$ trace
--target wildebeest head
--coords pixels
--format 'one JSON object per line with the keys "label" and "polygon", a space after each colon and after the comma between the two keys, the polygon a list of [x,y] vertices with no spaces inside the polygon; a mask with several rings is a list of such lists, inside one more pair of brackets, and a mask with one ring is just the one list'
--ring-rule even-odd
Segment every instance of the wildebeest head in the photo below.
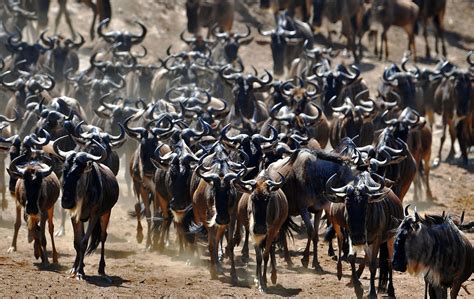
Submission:
{"label": "wildebeest head", "polygon": [[62,188],[63,192],[61,204],[64,209],[75,209],[77,197],[76,195],[78,185],[82,176],[92,171],[95,163],[99,163],[105,160],[107,154],[104,148],[94,140],[93,141],[101,150],[101,155],[97,156],[84,152],[69,151],[65,152],[59,148],[59,142],[68,136],[64,136],[55,140],[53,144],[53,148],[57,156],[65,161],[64,163]]}
{"label": "wildebeest head", "polygon": [[395,137],[407,143],[409,133],[411,129],[418,127],[422,127],[425,123],[424,119],[420,115],[416,110],[407,107],[399,114],[398,118],[394,118],[387,120],[385,115],[388,115],[389,109],[384,113],[382,117],[384,120],[385,124],[389,126],[393,129],[393,133]]}
{"label": "wildebeest head", "polygon": [[406,272],[408,262],[406,252],[406,244],[408,239],[413,238],[419,228],[420,217],[415,209],[414,215],[409,215],[408,210],[409,204],[405,208],[405,217],[398,228],[395,238],[394,247],[394,253],[392,263],[394,270],[402,272]]}
{"label": "wildebeest head", "polygon": [[107,42],[114,45],[114,46],[118,51],[122,51],[129,52],[133,46],[141,43],[144,39],[147,33],[147,29],[144,24],[139,21],[134,22],[139,26],[141,30],[141,34],[134,34],[130,32],[126,31],[119,31],[103,32],[104,27],[108,25],[111,19],[104,19],[99,25],[97,30],[99,36],[103,38]]}
{"label": "wildebeest head", "polygon": [[[327,182],[326,185],[327,191],[335,195],[335,197],[328,197],[329,200],[336,202],[344,202],[350,237],[352,244],[356,246],[362,245],[366,245],[367,241],[367,233],[366,224],[367,212],[369,204],[379,201],[385,196],[383,179],[376,174],[365,171],[355,177],[354,181],[342,187],[337,188],[333,186],[335,180],[337,180],[337,173],[332,176]],[[370,176],[372,176],[379,182],[377,182]]]}
{"label": "wildebeest head", "polygon": [[250,228],[254,235],[265,235],[268,229],[268,225],[274,218],[276,213],[274,203],[270,201],[275,200],[275,192],[281,188],[285,182],[284,176],[280,174],[280,180],[276,181],[270,178],[267,173],[263,172],[254,180],[245,181],[240,179],[235,181],[236,186],[241,190],[248,193],[251,193],[249,202],[252,206],[253,219],[253,223],[250,224]]}
{"label": "wildebeest head", "polygon": [[220,225],[228,225],[230,222],[230,212],[236,204],[236,191],[232,183],[233,180],[242,176],[245,170],[242,170],[238,173],[232,172],[227,163],[227,161],[219,160],[221,161],[215,161],[214,165],[210,168],[206,168],[202,163],[196,170],[196,174],[208,184],[210,185],[209,194],[209,198],[215,209],[215,214],[208,226]]}
{"label": "wildebeest head", "polygon": [[21,155],[12,161],[8,170],[10,176],[23,180],[26,196],[26,213],[29,215],[35,215],[39,213],[39,198],[42,192],[41,188],[43,179],[51,174],[53,170],[51,166],[50,167],[51,162],[49,159],[41,161],[26,161],[26,165],[18,165],[19,162],[24,163],[26,159],[26,155]]}
{"label": "wildebeest head", "polygon": [[65,79],[65,75],[67,71],[77,71],[79,67],[79,60],[76,52],[75,51],[83,45],[85,41],[83,36],[79,34],[80,40],[77,42],[68,38],[66,39],[61,36],[55,36],[51,38],[54,45],[54,50],[50,51],[47,63],[46,63],[51,70],[52,74],[56,81],[61,82]]}
{"label": "wildebeest head", "polygon": [[[36,43],[30,44],[26,42],[22,42],[22,36],[20,32],[16,32],[12,34],[8,37],[8,41],[7,48],[15,57],[14,61],[15,63],[15,68],[23,71],[27,71],[34,67],[41,55],[54,48],[54,44],[51,38],[46,38],[45,35],[46,31],[43,31],[40,35],[40,39]],[[40,40],[47,46],[45,47],[40,44]]]}
{"label": "wildebeest head", "polygon": [[241,45],[246,45],[250,43],[254,38],[248,38],[251,33],[250,27],[246,24],[247,31],[245,34],[237,33],[217,32],[218,27],[216,25],[213,29],[213,33],[220,42],[224,44],[223,48],[225,57],[227,63],[232,63],[238,59],[238,51]]}
{"label": "wildebeest head", "polygon": [[418,81],[421,72],[417,66],[412,70],[408,69],[406,65],[409,61],[405,58],[402,62],[402,67],[403,71],[395,64],[392,65],[384,70],[382,82],[378,89],[379,94],[393,102],[398,99],[393,100],[394,92],[400,95],[401,100],[400,104],[401,108],[410,107],[414,109],[419,109],[418,105],[416,102],[416,84]]}

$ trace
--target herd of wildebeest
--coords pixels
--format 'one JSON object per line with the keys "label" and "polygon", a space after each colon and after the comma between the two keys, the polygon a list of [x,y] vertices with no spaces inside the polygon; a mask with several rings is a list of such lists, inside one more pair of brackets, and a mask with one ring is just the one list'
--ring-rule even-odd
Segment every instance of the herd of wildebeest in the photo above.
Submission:
{"label": "herd of wildebeest", "polygon": [[[439,165],[447,127],[451,138],[451,150],[447,159],[454,159],[456,139],[461,149],[461,164],[468,164],[468,150],[474,143],[473,52],[467,53],[463,66],[449,62],[444,44],[442,27],[446,0],[349,0],[279,1],[278,5],[261,0],[261,7],[272,6],[276,24],[271,28],[258,27],[261,36],[269,36],[274,71],[245,70],[238,50],[252,41],[250,25],[244,32],[233,31],[234,1],[224,0],[212,1],[186,0],[187,28],[181,35],[182,45],[169,46],[166,57],[154,58],[155,63],[143,63],[150,54],[142,44],[147,34],[147,26],[138,20],[132,31],[110,27],[111,8],[109,1],[86,2],[101,20],[97,28],[92,24],[91,39],[96,31],[100,40],[95,44],[87,68],[80,66],[79,52],[86,39],[74,31],[64,0],[58,15],[65,14],[73,37],[67,38],[41,29],[47,22],[49,1],[25,1],[3,0],[0,75],[2,99],[0,162],[0,186],[4,203],[7,188],[16,200],[16,219],[10,252],[16,251],[18,234],[23,216],[28,224],[28,241],[33,243],[35,257],[48,264],[45,230],[48,222],[53,262],[59,262],[54,240],[53,210],[60,195],[62,220],[58,235],[63,234],[67,210],[71,218],[76,255],[70,276],[84,280],[84,257],[102,245],[98,274],[105,275],[104,249],[108,223],[120,193],[116,176],[120,169],[126,173],[128,192],[138,199],[131,215],[137,219],[136,241],[161,252],[169,241],[172,223],[180,254],[197,255],[197,242],[207,242],[210,260],[209,269],[212,280],[222,273],[221,263],[228,257],[232,282],[237,283],[234,248],[242,242],[241,260],[249,261],[249,239],[256,253],[256,287],[261,291],[267,291],[267,263],[271,259],[271,283],[277,280],[275,251],[280,249],[288,265],[292,265],[288,244],[293,234],[307,234],[307,243],[301,261],[308,268],[312,246],[312,267],[320,271],[317,248],[321,219],[327,220],[328,255],[335,256],[332,241],[337,238],[337,278],[342,279],[342,260],[351,266],[351,280],[357,298],[364,294],[359,279],[366,263],[370,271],[369,297],[376,297],[375,277],[378,268],[378,291],[395,297],[392,269],[425,277],[425,295],[435,298],[455,297],[474,269],[474,250],[462,230],[472,229],[473,223],[464,223],[464,216],[409,213],[402,203],[413,182],[415,200],[434,200],[429,183],[434,115],[442,117],[443,132],[434,165]],[[392,64],[380,74],[376,94],[372,94],[357,65],[332,64],[339,51],[315,46],[312,26],[342,20],[342,32],[356,62],[362,58],[361,36],[370,31],[372,19],[383,24],[382,42],[388,57],[387,28],[400,25],[409,35],[409,50],[399,64]],[[434,68],[419,69],[415,63],[414,34],[419,22],[424,25],[432,18],[442,47],[438,64]],[[40,33],[34,42],[21,34],[28,28]],[[357,270],[355,262],[357,254],[366,257]],[[148,227],[144,235],[141,220],[145,217]],[[292,217],[301,216],[302,225],[296,224]],[[301,21],[294,16],[300,11]]]}

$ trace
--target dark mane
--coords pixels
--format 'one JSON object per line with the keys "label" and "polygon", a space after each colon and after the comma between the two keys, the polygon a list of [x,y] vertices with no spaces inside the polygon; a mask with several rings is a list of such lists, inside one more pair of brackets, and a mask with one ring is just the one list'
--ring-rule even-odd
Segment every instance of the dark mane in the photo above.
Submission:
{"label": "dark mane", "polygon": [[338,153],[334,152],[327,152],[323,150],[317,149],[313,149],[315,150],[307,150],[314,155],[319,159],[321,159],[341,164],[349,163],[351,159]]}

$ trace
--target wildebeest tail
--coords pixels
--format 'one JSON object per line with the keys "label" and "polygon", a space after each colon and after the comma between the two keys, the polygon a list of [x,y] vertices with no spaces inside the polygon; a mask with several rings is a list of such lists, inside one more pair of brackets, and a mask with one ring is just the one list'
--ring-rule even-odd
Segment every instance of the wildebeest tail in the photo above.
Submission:
{"label": "wildebeest tail", "polygon": [[86,255],[89,255],[94,252],[97,248],[100,242],[101,238],[101,228],[100,221],[97,221],[90,237],[90,239],[87,250],[86,251]]}
{"label": "wildebeest tail", "polygon": [[288,216],[286,220],[282,226],[280,231],[282,235],[283,236],[287,236],[291,239],[293,240],[294,238],[293,232],[299,233],[301,231],[301,227],[293,221],[292,217],[290,216]]}

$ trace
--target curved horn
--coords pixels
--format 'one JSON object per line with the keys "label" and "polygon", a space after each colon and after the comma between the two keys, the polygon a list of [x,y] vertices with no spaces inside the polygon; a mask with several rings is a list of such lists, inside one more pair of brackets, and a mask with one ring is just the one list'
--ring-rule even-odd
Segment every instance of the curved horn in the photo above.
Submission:
{"label": "curved horn", "polygon": [[251,137],[253,141],[260,144],[266,142],[272,143],[278,140],[278,132],[273,126],[269,125],[268,126],[269,130],[270,128],[271,134],[269,137],[265,137],[260,134],[255,134]]}
{"label": "curved horn", "polygon": [[73,150],[69,151],[62,151],[59,147],[59,142],[69,137],[68,134],[57,139],[53,142],[53,149],[57,156],[63,159],[64,160],[68,158],[71,154],[75,154],[77,152]]}
{"label": "curved horn", "polygon": [[140,26],[142,31],[139,35],[131,35],[134,40],[131,42],[134,44],[138,44],[142,42],[145,37],[147,33],[147,29],[145,25],[139,21],[138,20],[134,22],[134,23]]}

